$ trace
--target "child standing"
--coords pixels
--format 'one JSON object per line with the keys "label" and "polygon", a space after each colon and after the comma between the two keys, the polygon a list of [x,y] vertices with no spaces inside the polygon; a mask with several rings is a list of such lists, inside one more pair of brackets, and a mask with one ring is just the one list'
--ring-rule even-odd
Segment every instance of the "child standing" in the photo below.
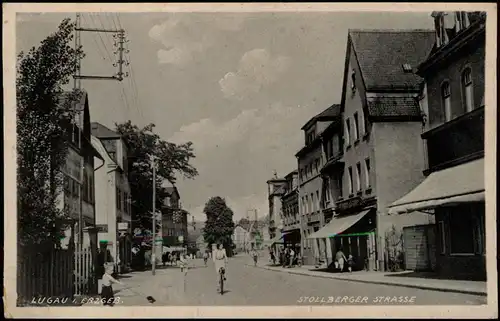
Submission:
{"label": "child standing", "polygon": [[352,255],[349,255],[348,258],[347,262],[348,264],[348,271],[351,272],[352,272],[352,269],[354,265],[354,259]]}
{"label": "child standing", "polygon": [[105,272],[102,277],[102,284],[101,297],[103,301],[103,305],[113,306],[114,295],[112,285],[112,283],[124,284],[123,283],[117,280],[112,276],[113,272],[113,264],[109,264],[105,266]]}

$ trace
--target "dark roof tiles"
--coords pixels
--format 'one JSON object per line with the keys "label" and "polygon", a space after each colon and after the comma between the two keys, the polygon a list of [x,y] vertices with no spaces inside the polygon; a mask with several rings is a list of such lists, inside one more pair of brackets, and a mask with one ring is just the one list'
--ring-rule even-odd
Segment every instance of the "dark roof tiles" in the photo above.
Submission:
{"label": "dark roof tiles", "polygon": [[395,117],[404,116],[417,117],[421,116],[420,108],[416,98],[412,97],[378,97],[374,98],[368,98],[368,111],[370,116],[375,117]]}
{"label": "dark roof tiles", "polygon": [[422,79],[414,73],[403,72],[403,64],[409,64],[413,69],[426,59],[435,43],[435,31],[431,30],[418,30],[349,30],[349,36],[352,42],[358,62],[360,66],[363,79],[367,90],[383,88],[383,89],[406,88],[410,90],[417,90]]}

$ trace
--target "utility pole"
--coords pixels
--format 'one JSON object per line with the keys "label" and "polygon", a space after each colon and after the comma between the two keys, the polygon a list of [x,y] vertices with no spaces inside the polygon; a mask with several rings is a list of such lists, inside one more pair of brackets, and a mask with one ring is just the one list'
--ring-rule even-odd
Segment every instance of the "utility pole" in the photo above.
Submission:
{"label": "utility pole", "polygon": [[155,275],[156,259],[156,162],[154,156],[151,157],[151,161],[153,180],[152,178],[153,184],[153,192],[152,205],[153,219],[152,236],[153,240],[152,245],[152,275]]}

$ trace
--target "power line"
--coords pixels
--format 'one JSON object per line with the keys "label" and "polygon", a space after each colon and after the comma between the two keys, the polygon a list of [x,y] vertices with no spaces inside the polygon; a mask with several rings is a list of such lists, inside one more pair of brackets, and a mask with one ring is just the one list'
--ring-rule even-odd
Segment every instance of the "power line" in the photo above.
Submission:
{"label": "power line", "polygon": [[[99,53],[103,60],[106,60],[106,58],[99,45],[94,35],[92,38],[94,41],[96,45],[96,47],[99,52]],[[81,15],[83,16],[81,16],[83,20],[84,20],[86,25],[90,25],[89,23],[83,14]]]}
{"label": "power line", "polygon": [[[113,58],[111,58],[111,55],[106,45],[106,44],[103,39],[100,32],[98,32],[98,35],[103,45],[104,49],[106,52],[110,61],[113,61]],[[91,19],[94,25],[96,25],[96,24],[92,15],[90,13],[89,16]],[[104,29],[104,28],[101,23],[102,28]]]}

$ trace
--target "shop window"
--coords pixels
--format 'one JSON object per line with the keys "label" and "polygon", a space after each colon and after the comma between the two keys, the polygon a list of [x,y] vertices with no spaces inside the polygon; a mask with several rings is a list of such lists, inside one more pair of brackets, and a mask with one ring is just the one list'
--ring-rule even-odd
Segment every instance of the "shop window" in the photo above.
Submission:
{"label": "shop window", "polygon": [[476,246],[474,237],[475,235],[475,221],[470,210],[465,206],[460,206],[449,211],[449,222],[450,244],[450,254],[454,255],[474,255]]}

